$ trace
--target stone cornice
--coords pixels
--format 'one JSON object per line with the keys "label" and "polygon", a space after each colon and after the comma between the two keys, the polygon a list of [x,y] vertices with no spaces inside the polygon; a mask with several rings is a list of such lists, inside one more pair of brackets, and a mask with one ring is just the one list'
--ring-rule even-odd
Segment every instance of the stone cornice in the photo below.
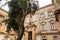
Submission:
{"label": "stone cornice", "polygon": [[0,10],[5,11],[3,12],[10,13],[6,11],[1,8],[0,9]]}

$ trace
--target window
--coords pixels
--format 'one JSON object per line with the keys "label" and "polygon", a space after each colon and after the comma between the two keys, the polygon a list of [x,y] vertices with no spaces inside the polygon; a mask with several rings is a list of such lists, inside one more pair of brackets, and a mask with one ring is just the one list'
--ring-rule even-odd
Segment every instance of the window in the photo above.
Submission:
{"label": "window", "polygon": [[40,13],[40,18],[44,18],[45,16],[43,12],[41,15]]}
{"label": "window", "polygon": [[48,17],[48,12],[46,12],[48,11],[44,12],[47,19]]}
{"label": "window", "polygon": [[58,36],[54,36],[53,39],[54,40],[58,40]]}
{"label": "window", "polygon": [[28,33],[28,40],[32,40],[32,31],[31,31],[29,32]]}
{"label": "window", "polygon": [[40,40],[40,35],[37,35],[36,38],[36,40]]}
{"label": "window", "polygon": [[48,14],[48,16],[53,16],[53,11],[49,11]]}
{"label": "window", "polygon": [[8,40],[8,36],[5,36],[5,40]]}
{"label": "window", "polygon": [[45,24],[42,24],[42,30],[46,30],[46,28]]}
{"label": "window", "polygon": [[51,28],[52,30],[56,29],[56,25],[53,23],[51,23]]}
{"label": "window", "polygon": [[42,40],[47,40],[46,36],[42,36]]}

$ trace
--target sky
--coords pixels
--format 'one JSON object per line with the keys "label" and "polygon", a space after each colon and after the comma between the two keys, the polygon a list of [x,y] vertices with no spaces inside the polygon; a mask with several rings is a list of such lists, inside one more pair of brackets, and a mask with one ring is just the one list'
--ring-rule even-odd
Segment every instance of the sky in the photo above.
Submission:
{"label": "sky", "polygon": [[[11,0],[2,0],[0,3],[0,8],[1,6],[1,5],[5,4],[7,2]],[[7,3],[6,5],[1,8],[5,10],[8,11],[9,11],[9,8]]]}
{"label": "sky", "polygon": [[[51,0],[37,0],[38,2],[39,6],[38,4],[39,8],[40,8],[53,3],[52,2]],[[9,11],[8,4],[3,7],[2,8],[7,11]],[[10,0],[5,1],[7,0],[2,0],[0,3],[0,5],[3,5],[5,2],[10,1]],[[36,0],[35,0],[35,1],[36,1]]]}

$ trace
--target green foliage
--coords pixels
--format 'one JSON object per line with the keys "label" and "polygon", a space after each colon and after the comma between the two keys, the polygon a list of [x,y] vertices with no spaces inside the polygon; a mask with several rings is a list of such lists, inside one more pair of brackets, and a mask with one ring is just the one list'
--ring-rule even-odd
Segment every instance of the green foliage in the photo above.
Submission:
{"label": "green foliage", "polygon": [[[11,29],[12,27],[15,31],[18,30],[19,26],[20,25],[25,22],[23,22],[25,17],[25,16],[31,12],[31,3],[29,1],[25,0],[12,0],[8,3],[9,5],[9,10],[10,8],[9,15],[9,20],[8,24],[9,28],[8,26],[7,29]],[[33,9],[32,7],[33,11],[34,12],[35,12],[37,8],[37,7],[34,3],[33,5]],[[9,32],[10,30],[7,31]],[[23,12],[24,12],[24,13],[23,14]],[[25,14],[25,12],[26,12],[26,13]],[[22,21],[22,19],[23,19],[23,20]]]}
{"label": "green foliage", "polygon": [[10,8],[9,13],[9,17],[8,22],[7,33],[8,31],[8,34],[11,29],[11,28],[15,29],[13,30],[19,34],[19,36],[17,40],[21,40],[22,37],[24,32],[24,20],[26,16],[27,15],[32,12],[34,13],[37,9],[37,5],[33,4],[33,8],[32,6],[33,11],[31,11],[31,3],[27,0],[12,0],[8,3],[9,5],[9,10]]}
{"label": "green foliage", "polygon": [[[8,33],[12,27],[15,31],[19,29],[19,27],[18,23],[19,23],[21,22],[16,22],[19,20],[16,21],[18,15],[20,15],[19,17],[22,17],[22,11],[21,14],[20,13],[21,8],[19,7],[18,2],[19,1],[14,0],[12,1],[10,1],[9,4],[10,9],[9,16],[9,20],[7,30]],[[20,18],[20,19],[21,19],[22,18]]]}

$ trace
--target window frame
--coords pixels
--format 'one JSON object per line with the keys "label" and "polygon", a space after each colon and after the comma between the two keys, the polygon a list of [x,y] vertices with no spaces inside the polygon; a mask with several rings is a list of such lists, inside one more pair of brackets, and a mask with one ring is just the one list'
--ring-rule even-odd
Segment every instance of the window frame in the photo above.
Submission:
{"label": "window frame", "polygon": [[40,35],[37,35],[36,38],[36,40],[40,40]]}
{"label": "window frame", "polygon": [[55,23],[51,23],[50,26],[51,24],[51,30],[56,30],[56,26]]}
{"label": "window frame", "polygon": [[46,30],[46,25],[44,24],[40,25],[42,26],[42,31],[46,31],[47,29]]}
{"label": "window frame", "polygon": [[54,12],[51,10],[52,11],[48,11],[48,15],[49,17],[53,17],[54,16]]}
{"label": "window frame", "polygon": [[29,31],[28,34],[28,40],[32,40],[32,31]]}
{"label": "window frame", "polygon": [[53,40],[59,40],[58,37],[59,36],[53,36]]}
{"label": "window frame", "polygon": [[45,18],[45,14],[43,13],[41,13],[40,16],[40,18],[43,18],[41,19]]}

